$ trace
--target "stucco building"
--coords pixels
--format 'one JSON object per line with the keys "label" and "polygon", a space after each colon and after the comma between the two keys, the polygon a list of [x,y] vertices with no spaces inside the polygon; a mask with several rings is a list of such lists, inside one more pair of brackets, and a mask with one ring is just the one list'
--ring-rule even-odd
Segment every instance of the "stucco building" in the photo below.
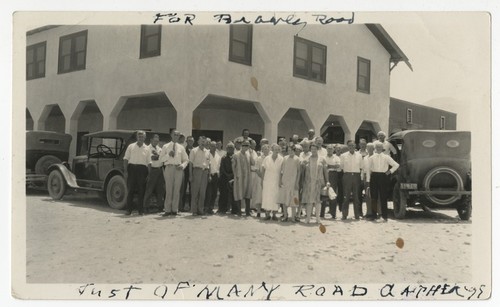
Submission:
{"label": "stucco building", "polygon": [[[298,28],[290,26],[246,25],[181,26],[153,25],[88,26],[80,25],[43,27],[27,32],[27,98],[26,129],[61,131],[72,134],[75,141],[83,133],[111,129],[148,129],[167,133],[175,128],[188,135],[202,134],[222,139],[224,143],[240,135],[243,128],[249,128],[255,138],[265,137],[273,141],[282,136],[287,138],[296,133],[303,137],[311,127],[331,142],[343,142],[358,135],[374,133],[380,130],[389,131],[390,71],[401,61],[410,66],[408,59],[381,25],[307,26],[297,34]],[[72,143],[71,156],[76,153],[76,141]]]}

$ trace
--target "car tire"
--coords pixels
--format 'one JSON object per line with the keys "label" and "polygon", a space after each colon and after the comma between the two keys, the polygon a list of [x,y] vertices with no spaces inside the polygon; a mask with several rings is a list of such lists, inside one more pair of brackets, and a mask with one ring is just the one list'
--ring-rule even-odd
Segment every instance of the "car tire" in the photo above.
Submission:
{"label": "car tire", "polygon": [[127,203],[127,187],[125,179],[120,175],[114,175],[109,181],[106,187],[106,197],[108,204],[111,208],[118,209],[124,209]]}
{"label": "car tire", "polygon": [[462,201],[458,204],[457,209],[458,214],[461,220],[467,221],[469,220],[471,216],[472,206],[470,198],[471,197],[465,196]]}
{"label": "car tire", "polygon": [[44,175],[48,174],[48,168],[53,164],[57,164],[62,162],[58,157],[51,155],[46,155],[44,156],[43,156],[39,159],[38,160],[35,165],[35,173],[38,174]]}
{"label": "car tire", "polygon": [[66,183],[64,178],[62,174],[59,170],[54,170],[50,172],[50,173],[47,180],[47,188],[50,196],[55,200],[59,200],[65,195],[66,189]]}
{"label": "car tire", "polygon": [[396,219],[401,219],[405,218],[407,205],[407,197],[405,193],[400,190],[399,183],[396,183],[393,190],[393,209],[394,215]]}

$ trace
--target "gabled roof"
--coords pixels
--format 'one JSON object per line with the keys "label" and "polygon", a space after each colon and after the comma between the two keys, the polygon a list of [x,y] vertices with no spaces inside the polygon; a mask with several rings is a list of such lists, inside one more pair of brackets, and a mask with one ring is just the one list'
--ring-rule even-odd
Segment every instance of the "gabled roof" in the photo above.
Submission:
{"label": "gabled roof", "polygon": [[389,53],[391,57],[390,59],[396,66],[400,61],[404,61],[413,72],[413,70],[408,58],[395,42],[380,24],[365,24],[367,28],[368,28],[381,44]]}

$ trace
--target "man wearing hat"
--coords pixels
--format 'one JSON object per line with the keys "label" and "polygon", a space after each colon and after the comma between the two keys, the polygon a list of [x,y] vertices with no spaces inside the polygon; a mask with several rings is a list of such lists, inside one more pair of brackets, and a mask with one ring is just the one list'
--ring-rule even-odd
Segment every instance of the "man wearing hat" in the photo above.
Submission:
{"label": "man wearing hat", "polygon": [[230,141],[226,146],[226,155],[221,158],[220,169],[219,191],[220,193],[219,198],[218,209],[217,214],[225,214],[229,209],[233,207],[234,199],[233,194],[232,183],[234,178],[232,166],[232,160],[235,148],[234,144]]}
{"label": "man wearing hat", "polygon": [[242,201],[245,200],[245,212],[246,216],[250,216],[250,209],[251,187],[250,181],[251,167],[251,163],[247,156],[247,152],[250,146],[250,142],[244,139],[241,145],[241,150],[233,155],[232,164],[233,171],[234,175],[234,184],[233,188],[234,198],[236,205],[233,212],[239,216],[241,216],[241,211]]}
{"label": "man wearing hat", "polygon": [[397,153],[397,151],[393,145],[389,142],[385,140],[386,136],[385,132],[381,131],[380,130],[377,134],[377,140],[383,144],[383,153],[387,155],[390,155],[391,153],[394,155],[398,154]]}
{"label": "man wearing hat", "polygon": [[308,133],[307,139],[308,141],[313,142],[315,138],[315,136],[314,138],[315,133],[314,129],[309,129],[307,135]]}

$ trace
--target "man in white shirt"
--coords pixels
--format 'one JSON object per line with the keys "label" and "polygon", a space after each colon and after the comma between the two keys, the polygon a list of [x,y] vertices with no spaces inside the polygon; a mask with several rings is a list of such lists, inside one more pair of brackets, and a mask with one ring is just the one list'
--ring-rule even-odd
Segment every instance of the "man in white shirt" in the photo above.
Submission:
{"label": "man in white shirt", "polygon": [[158,146],[159,140],[159,134],[154,134],[152,138],[149,147],[148,145],[151,155],[151,166],[147,182],[146,187],[143,206],[146,213],[149,213],[150,210],[149,205],[149,201],[152,194],[155,193],[156,199],[156,203],[161,213],[163,210],[164,204],[165,184],[163,174],[162,163],[159,158],[162,149]]}
{"label": "man in white shirt", "polygon": [[[333,144],[329,144],[326,149],[327,153],[324,158],[326,162],[327,166],[328,174],[328,178],[331,186],[337,195],[338,193],[338,183],[339,177],[338,175],[340,171],[340,158],[334,153],[334,149],[335,149]],[[326,204],[327,201],[329,205],[330,214],[332,215],[332,219],[336,218],[337,203],[338,205],[337,199],[332,200],[328,200],[324,202],[322,204],[320,215],[320,217],[324,217],[325,210]]]}
{"label": "man in white shirt", "polygon": [[387,204],[388,192],[390,184],[390,175],[393,173],[399,168],[399,164],[393,160],[390,156],[383,153],[384,148],[382,142],[377,141],[374,143],[376,152],[369,159],[369,170],[367,173],[367,182],[370,186],[370,190],[372,203],[372,212],[376,212],[377,208],[377,201],[380,195],[381,210],[384,221],[387,221]]}
{"label": "man in white shirt", "polygon": [[323,157],[323,158],[327,155],[327,151],[323,146],[324,141],[322,137],[318,136],[317,138],[316,136],[315,142],[318,147],[318,156]]}
{"label": "man in white shirt", "polygon": [[361,172],[363,168],[363,164],[361,154],[355,150],[355,145],[354,141],[351,140],[347,141],[348,151],[340,155],[341,164],[341,168],[343,171],[342,186],[343,184],[343,194],[344,200],[342,206],[342,220],[346,220],[349,212],[349,204],[351,195],[352,193],[355,219],[359,221],[360,215],[360,211],[359,213],[360,205],[359,193],[361,186]]}
{"label": "man in white shirt", "polygon": [[200,136],[198,140],[198,146],[192,149],[189,156],[190,164],[190,172],[191,194],[191,211],[193,215],[203,215],[204,213],[205,197],[207,188],[210,163],[209,151],[205,148],[206,144],[206,137]]}
{"label": "man in white shirt", "polygon": [[219,180],[219,175],[221,159],[219,155],[216,150],[216,142],[212,141],[209,145],[209,154],[210,162],[208,182],[207,187],[205,201],[205,214],[213,215],[214,206],[217,195]]}
{"label": "man in white shirt", "polygon": [[390,156],[391,152],[394,155],[398,154],[397,153],[397,151],[395,147],[389,142],[385,140],[386,136],[386,135],[383,131],[379,131],[377,135],[377,140],[383,144],[383,153]]}
{"label": "man in white shirt", "polygon": [[184,170],[187,166],[189,161],[184,147],[180,144],[178,142],[180,134],[179,131],[173,131],[172,136],[172,141],[164,145],[160,154],[160,160],[164,166],[165,189],[166,188],[164,211],[165,210],[164,216],[177,215],[179,202]]}
{"label": "man in white shirt", "polygon": [[130,144],[127,148],[123,159],[124,167],[124,176],[127,182],[128,195],[127,196],[127,210],[126,215],[131,215],[134,208],[133,199],[135,190],[137,190],[138,196],[138,201],[137,210],[139,215],[143,215],[143,203],[147,177],[148,177],[151,160],[151,155],[148,147],[144,143],[146,135],[145,131],[137,131],[136,134],[137,142]]}
{"label": "man in white shirt", "polygon": [[367,209],[366,212],[366,217],[368,218],[372,216],[372,207],[370,193],[369,182],[367,182],[367,174],[369,171],[370,166],[369,161],[369,157],[373,155],[374,151],[374,145],[373,143],[369,143],[365,145],[366,153],[367,153],[363,158],[363,170],[361,174],[362,188],[365,192],[365,200]]}

